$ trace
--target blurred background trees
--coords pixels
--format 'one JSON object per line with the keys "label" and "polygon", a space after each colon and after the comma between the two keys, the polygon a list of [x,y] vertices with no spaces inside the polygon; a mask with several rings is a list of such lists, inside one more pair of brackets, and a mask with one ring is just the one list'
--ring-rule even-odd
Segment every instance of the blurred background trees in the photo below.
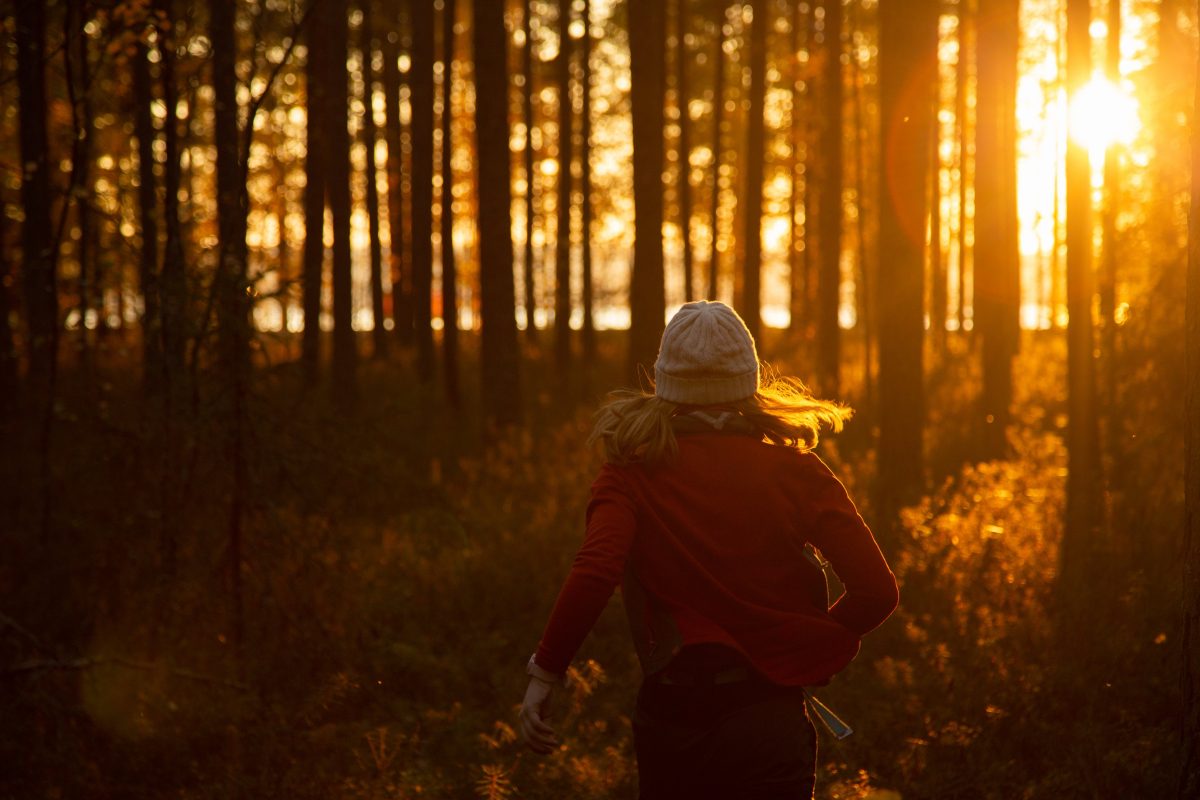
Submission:
{"label": "blurred background trees", "polygon": [[[373,766],[344,781],[324,775],[309,787],[470,795],[478,778],[436,769],[437,758],[479,764],[492,783],[543,796],[495,722],[507,701],[478,693],[541,610],[552,587],[513,588],[512,564],[524,557],[554,576],[575,543],[593,457],[582,454],[587,415],[611,387],[647,384],[666,317],[688,299],[719,299],[740,309],[770,363],[858,409],[853,425],[820,451],[843,475],[905,582],[906,609],[861,657],[873,666],[841,698],[881,735],[845,745],[822,768],[841,796],[864,796],[871,781],[923,796],[962,793],[963,773],[987,796],[1062,796],[1100,779],[1131,796],[1161,796],[1196,743],[1196,407],[1194,246],[1187,262],[1197,9],[1181,0],[246,0],[198,4],[167,0],[12,0],[0,8],[0,487],[13,552],[0,573],[0,620],[11,711],[36,717],[40,733],[0,747],[32,770],[17,796],[74,762],[138,774],[135,742],[155,740],[165,764],[220,738],[224,757],[160,779],[162,787],[231,786],[304,770],[302,757],[271,751],[271,719],[287,718],[297,753],[337,714]],[[546,767],[546,796],[619,796],[630,789],[627,731],[616,723],[572,740],[588,770]],[[591,700],[619,718],[619,691],[635,680],[614,632],[602,626],[591,652],[614,679]],[[408,732],[386,746],[364,699],[380,679],[423,693],[387,707]],[[182,686],[236,718],[227,732],[192,704],[170,723]],[[464,644],[450,618],[484,616],[493,638]],[[1046,757],[1010,770],[1021,736],[1045,744]],[[1119,730],[1123,755],[1099,765],[1088,754]],[[1011,728],[1045,707],[1060,727]],[[412,761],[401,769],[379,755],[395,745]],[[883,688],[900,699],[895,717],[879,711]],[[307,666],[279,680],[296,652]]]}

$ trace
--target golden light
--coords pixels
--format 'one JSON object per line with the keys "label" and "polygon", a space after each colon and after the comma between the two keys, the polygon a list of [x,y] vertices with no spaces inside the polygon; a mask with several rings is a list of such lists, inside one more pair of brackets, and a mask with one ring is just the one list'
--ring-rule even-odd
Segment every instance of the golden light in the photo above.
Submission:
{"label": "golden light", "polygon": [[1087,148],[1093,161],[1100,159],[1109,146],[1116,144],[1126,146],[1132,143],[1141,127],[1136,99],[1130,93],[1103,77],[1095,77],[1077,93],[1071,101],[1070,120],[1070,136]]}

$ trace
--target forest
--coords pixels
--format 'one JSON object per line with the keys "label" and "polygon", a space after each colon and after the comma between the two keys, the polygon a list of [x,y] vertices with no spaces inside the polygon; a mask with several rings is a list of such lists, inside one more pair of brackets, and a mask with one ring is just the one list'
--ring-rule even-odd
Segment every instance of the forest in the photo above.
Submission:
{"label": "forest", "polygon": [[690,299],[726,301],[746,320],[765,364],[856,410],[845,430],[816,448],[854,497],[900,582],[901,606],[820,696],[856,729],[846,740],[820,736],[817,797],[825,800],[947,798],[1200,798],[1200,193],[1197,60],[1200,7],[1174,0],[0,0],[0,798],[636,798],[631,712],[641,675],[616,594],[578,656],[556,720],[563,744],[546,758],[527,751],[515,732],[526,661],[582,539],[589,488],[604,455],[586,444],[594,412],[614,388],[648,386],[666,318]]}

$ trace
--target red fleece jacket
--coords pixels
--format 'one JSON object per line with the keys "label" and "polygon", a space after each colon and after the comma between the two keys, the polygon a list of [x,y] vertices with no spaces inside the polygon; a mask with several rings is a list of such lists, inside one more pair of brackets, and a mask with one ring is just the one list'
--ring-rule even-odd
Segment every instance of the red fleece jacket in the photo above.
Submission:
{"label": "red fleece jacket", "polygon": [[[562,588],[534,659],[543,669],[563,674],[628,568],[639,585],[669,615],[683,644],[722,643],[741,651],[766,678],[783,685],[821,685],[856,657],[862,636],[882,623],[898,605],[898,584],[873,537],[840,481],[814,453],[804,453],[747,436],[713,432],[679,435],[679,461],[657,467],[605,465],[592,485],[585,539]],[[828,559],[846,590],[829,609],[813,598],[822,574],[803,554],[808,541]]]}

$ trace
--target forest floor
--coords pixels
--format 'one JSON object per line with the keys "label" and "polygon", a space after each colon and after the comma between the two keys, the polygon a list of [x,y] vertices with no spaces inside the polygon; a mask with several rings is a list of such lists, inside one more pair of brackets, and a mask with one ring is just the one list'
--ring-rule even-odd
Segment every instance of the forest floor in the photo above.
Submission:
{"label": "forest floor", "polygon": [[[464,342],[462,409],[444,403],[439,385],[416,382],[409,353],[361,362],[358,404],[350,412],[303,388],[290,341],[268,343],[245,407],[245,471],[232,468],[226,397],[206,375],[167,412],[140,392],[132,345],[112,346],[93,371],[64,367],[47,439],[39,410],[22,408],[3,423],[0,508],[8,509],[0,583],[0,797],[373,798],[453,797],[620,798],[637,796],[629,717],[639,676],[617,595],[578,657],[575,684],[559,708],[563,749],[544,759],[523,750],[513,731],[530,653],[582,535],[584,503],[600,457],[584,447],[592,413],[621,375],[623,333],[604,334],[597,364],[562,375],[553,371],[547,331],[541,348],[528,347],[522,387],[527,426],[498,435],[485,431],[478,403],[473,337]],[[930,355],[926,446],[932,490],[893,530],[875,530],[903,586],[901,607],[821,696],[857,729],[841,743],[821,733],[818,798],[1162,797],[1171,794],[1178,754],[1173,723],[1178,694],[1171,578],[1154,572],[1171,554],[1148,554],[1118,521],[1163,527],[1171,500],[1118,513],[1108,534],[1114,558],[1097,575],[1084,618],[1064,613],[1055,591],[1066,472],[1063,340],[1056,332],[1025,336],[1010,459],[975,463],[972,408],[978,379],[967,341],[951,338],[947,356]],[[838,472],[870,522],[875,412],[863,399],[862,370],[847,365],[843,399],[862,407],[843,435],[823,439],[818,451]],[[768,331],[760,351],[784,373],[805,376],[803,349]],[[1127,470],[1108,495],[1114,508],[1144,480]],[[849,342],[844,363],[861,363],[861,350]]]}

